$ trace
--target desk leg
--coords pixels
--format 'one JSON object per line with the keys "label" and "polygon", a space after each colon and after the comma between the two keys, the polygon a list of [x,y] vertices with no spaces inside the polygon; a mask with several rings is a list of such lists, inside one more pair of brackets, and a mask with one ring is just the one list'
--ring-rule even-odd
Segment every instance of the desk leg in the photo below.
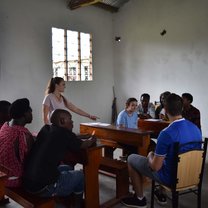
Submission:
{"label": "desk leg", "polygon": [[5,177],[1,177],[3,178],[0,178],[0,205],[4,205],[8,203],[9,203],[9,198],[5,198],[5,182],[6,178]]}
{"label": "desk leg", "polygon": [[113,159],[113,153],[116,148],[112,147],[106,147],[108,146],[104,147],[104,156],[109,158]]}
{"label": "desk leg", "polygon": [[85,208],[99,208],[99,183],[98,172],[101,158],[102,154],[102,148],[98,148],[100,149],[89,149],[87,155],[88,153],[88,161],[86,165],[84,165],[85,183]]}
{"label": "desk leg", "polygon": [[143,142],[141,146],[138,146],[138,154],[145,156],[147,156],[148,152],[148,150],[150,143],[150,136],[148,135],[146,136],[144,136],[142,142]]}

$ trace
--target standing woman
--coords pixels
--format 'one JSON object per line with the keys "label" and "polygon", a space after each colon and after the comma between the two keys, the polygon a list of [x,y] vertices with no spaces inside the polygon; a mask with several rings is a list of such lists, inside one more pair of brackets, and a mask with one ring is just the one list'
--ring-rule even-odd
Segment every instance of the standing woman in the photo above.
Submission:
{"label": "standing woman", "polygon": [[43,101],[43,120],[45,124],[50,124],[49,119],[50,121],[50,116],[51,112],[57,109],[63,109],[69,111],[69,110],[82,116],[89,118],[93,120],[96,120],[98,117],[91,115],[80,109],[67,100],[62,94],[64,92],[65,86],[65,82],[63,78],[59,77],[53,77],[49,82],[46,91],[46,95]]}

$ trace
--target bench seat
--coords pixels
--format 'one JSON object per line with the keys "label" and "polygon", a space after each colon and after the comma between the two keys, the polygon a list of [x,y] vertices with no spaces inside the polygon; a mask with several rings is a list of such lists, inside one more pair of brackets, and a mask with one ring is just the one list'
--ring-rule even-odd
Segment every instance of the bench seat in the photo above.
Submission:
{"label": "bench seat", "polygon": [[27,192],[22,188],[21,187],[15,188],[9,188],[5,187],[5,194],[10,198],[25,208],[54,208],[55,206],[55,200],[52,198],[46,198],[40,197],[36,195],[31,194]]}
{"label": "bench seat", "polygon": [[129,192],[129,179],[128,172],[127,163],[117,160],[109,158],[103,157],[102,157],[99,168],[101,171],[101,173],[103,173],[102,171],[109,173],[111,174],[106,174],[106,175],[115,177],[116,179],[116,198],[119,198],[128,194]]}

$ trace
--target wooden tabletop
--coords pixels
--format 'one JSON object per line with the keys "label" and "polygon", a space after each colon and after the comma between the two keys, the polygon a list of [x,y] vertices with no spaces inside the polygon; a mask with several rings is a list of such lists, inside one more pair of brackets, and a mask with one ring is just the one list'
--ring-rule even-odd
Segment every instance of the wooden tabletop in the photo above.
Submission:
{"label": "wooden tabletop", "polygon": [[125,128],[117,127],[113,125],[104,125],[101,123],[81,123],[80,126],[80,133],[83,134],[91,134],[95,131],[95,136],[100,139],[102,143],[106,144],[115,143],[119,143],[136,146],[139,154],[145,155],[147,154],[147,150],[150,142],[150,134],[153,132],[140,129]]}
{"label": "wooden tabletop", "polygon": [[165,121],[160,119],[139,119],[138,122],[138,128],[142,130],[152,131],[151,136],[157,138],[161,130],[162,130],[167,127],[170,123],[169,121]]}

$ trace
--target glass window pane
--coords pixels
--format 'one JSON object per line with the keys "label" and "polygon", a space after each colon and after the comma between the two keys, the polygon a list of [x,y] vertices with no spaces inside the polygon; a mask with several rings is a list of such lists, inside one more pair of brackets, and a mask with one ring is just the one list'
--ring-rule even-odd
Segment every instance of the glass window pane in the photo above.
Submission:
{"label": "glass window pane", "polygon": [[64,77],[64,31],[63,29],[53,28],[52,29],[52,52],[53,70],[53,74],[54,78],[55,76]]}
{"label": "glass window pane", "polygon": [[87,80],[85,81],[91,80],[90,69],[90,57],[91,53],[90,38],[90,34],[85,33],[81,33],[80,35],[81,53],[81,80]]}
{"label": "glass window pane", "polygon": [[63,29],[53,28],[52,29],[52,52],[53,58],[52,58],[54,62],[60,61],[64,61],[64,31]]}
{"label": "glass window pane", "polygon": [[78,32],[74,31],[67,30],[67,41],[68,57],[68,61],[74,60],[78,60]]}
{"label": "glass window pane", "polygon": [[68,70],[69,80],[79,81],[78,70],[78,57],[79,53],[78,40],[78,32],[74,31],[67,30],[67,47],[68,51],[67,52]]}

